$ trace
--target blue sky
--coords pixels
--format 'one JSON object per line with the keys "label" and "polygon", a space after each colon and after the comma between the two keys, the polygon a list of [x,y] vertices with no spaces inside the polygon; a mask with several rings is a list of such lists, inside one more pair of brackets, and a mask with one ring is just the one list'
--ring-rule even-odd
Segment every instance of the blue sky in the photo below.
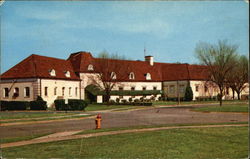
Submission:
{"label": "blue sky", "polygon": [[199,63],[194,54],[194,50],[197,43],[201,41],[215,44],[220,40],[227,39],[229,43],[239,45],[238,53],[243,54],[249,54],[249,23],[248,10],[249,4],[243,1],[178,1],[125,1],[121,2],[117,1],[108,1],[104,2],[96,1],[42,1],[38,2],[20,1],[7,1],[1,7],[1,71],[3,72],[10,68],[25,58],[32,54],[37,54],[65,59],[73,52],[82,51],[90,51],[95,57],[104,50],[113,53],[124,55],[128,58],[134,60],[143,60],[145,44],[147,55],[154,55],[155,61],[162,62],[166,62]]}

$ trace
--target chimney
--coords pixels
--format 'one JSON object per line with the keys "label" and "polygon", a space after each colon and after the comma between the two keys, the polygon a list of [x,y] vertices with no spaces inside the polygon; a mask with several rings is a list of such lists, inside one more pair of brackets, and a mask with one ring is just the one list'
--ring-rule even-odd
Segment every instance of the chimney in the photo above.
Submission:
{"label": "chimney", "polygon": [[153,56],[145,56],[145,61],[149,62],[149,63],[152,67],[154,64]]}

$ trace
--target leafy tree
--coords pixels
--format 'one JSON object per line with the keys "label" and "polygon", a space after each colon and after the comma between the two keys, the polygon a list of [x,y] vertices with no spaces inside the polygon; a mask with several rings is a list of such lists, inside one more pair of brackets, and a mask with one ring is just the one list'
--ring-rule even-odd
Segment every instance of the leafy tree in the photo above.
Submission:
{"label": "leafy tree", "polygon": [[128,78],[128,74],[130,73],[130,64],[126,59],[125,61],[125,57],[117,55],[118,54],[109,54],[109,53],[105,51],[101,53],[100,53],[98,57],[100,57],[95,60],[94,66],[96,71],[94,77],[93,75],[91,79],[93,84],[100,88],[100,89],[105,91],[104,100],[106,102],[109,104],[110,97],[111,95],[111,91],[116,87],[123,86],[121,82]]}
{"label": "leafy tree", "polygon": [[219,98],[220,103],[220,107],[222,104],[222,100],[227,82],[227,77],[231,70],[232,71],[235,66],[235,58],[238,46],[234,45],[227,44],[227,42],[225,41],[219,41],[217,45],[213,45],[208,43],[199,43],[196,47],[195,51],[198,59],[200,60],[201,64],[203,64],[207,66],[210,79],[213,82],[218,86],[219,90],[219,96],[222,98]]}
{"label": "leafy tree", "polygon": [[185,101],[192,101],[193,99],[193,92],[191,87],[189,83],[188,84],[185,91],[185,96],[184,97]]}
{"label": "leafy tree", "polygon": [[238,100],[240,100],[240,94],[245,87],[246,89],[246,84],[248,81],[248,63],[249,65],[248,58],[244,55],[238,55],[240,56],[236,56],[236,65],[234,67],[232,71],[230,71],[227,77],[228,85],[233,91],[234,92],[236,92],[238,97]]}

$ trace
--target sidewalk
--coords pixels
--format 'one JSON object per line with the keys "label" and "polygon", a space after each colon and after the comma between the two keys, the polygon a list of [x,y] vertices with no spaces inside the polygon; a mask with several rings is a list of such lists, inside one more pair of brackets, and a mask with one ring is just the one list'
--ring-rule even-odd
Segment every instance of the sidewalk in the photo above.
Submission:
{"label": "sidewalk", "polygon": [[145,132],[163,130],[174,129],[178,129],[197,128],[209,128],[228,127],[235,127],[250,126],[247,124],[230,124],[226,125],[207,125],[201,126],[203,125],[195,126],[179,126],[151,128],[134,129],[124,130],[112,131],[104,132],[94,133],[79,135],[74,135],[84,130],[75,131],[63,132],[52,134],[47,136],[41,137],[35,139],[10,143],[6,143],[1,145],[1,148],[5,148],[12,147],[28,145],[33,144],[43,143],[59,141],[65,140],[69,140],[83,138],[97,137],[99,136],[112,135],[128,133]]}

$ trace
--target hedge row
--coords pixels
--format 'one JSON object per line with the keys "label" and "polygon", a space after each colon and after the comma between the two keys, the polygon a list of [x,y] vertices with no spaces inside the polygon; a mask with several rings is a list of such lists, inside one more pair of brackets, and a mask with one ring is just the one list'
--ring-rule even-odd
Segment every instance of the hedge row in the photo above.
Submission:
{"label": "hedge row", "polygon": [[10,110],[27,110],[30,106],[30,102],[26,101],[0,101],[0,109],[1,111]]}
{"label": "hedge row", "polygon": [[65,100],[63,99],[59,99],[54,101],[56,110],[65,110],[63,111],[72,110],[83,110],[87,107],[88,103],[87,102],[83,100],[73,99],[68,99],[68,104],[65,104]]}
{"label": "hedge row", "polygon": [[196,97],[196,100],[199,101],[216,101],[218,97],[215,96],[211,97],[206,96],[202,96],[200,97]]}
{"label": "hedge row", "polygon": [[30,104],[30,110],[46,110],[47,108],[47,102],[45,101],[40,101],[36,100],[38,101],[31,101]]}
{"label": "hedge row", "polygon": [[1,111],[12,110],[29,110],[27,109],[34,110],[46,110],[47,108],[47,102],[45,101],[30,101],[32,102],[24,101],[0,101],[0,109]]}

